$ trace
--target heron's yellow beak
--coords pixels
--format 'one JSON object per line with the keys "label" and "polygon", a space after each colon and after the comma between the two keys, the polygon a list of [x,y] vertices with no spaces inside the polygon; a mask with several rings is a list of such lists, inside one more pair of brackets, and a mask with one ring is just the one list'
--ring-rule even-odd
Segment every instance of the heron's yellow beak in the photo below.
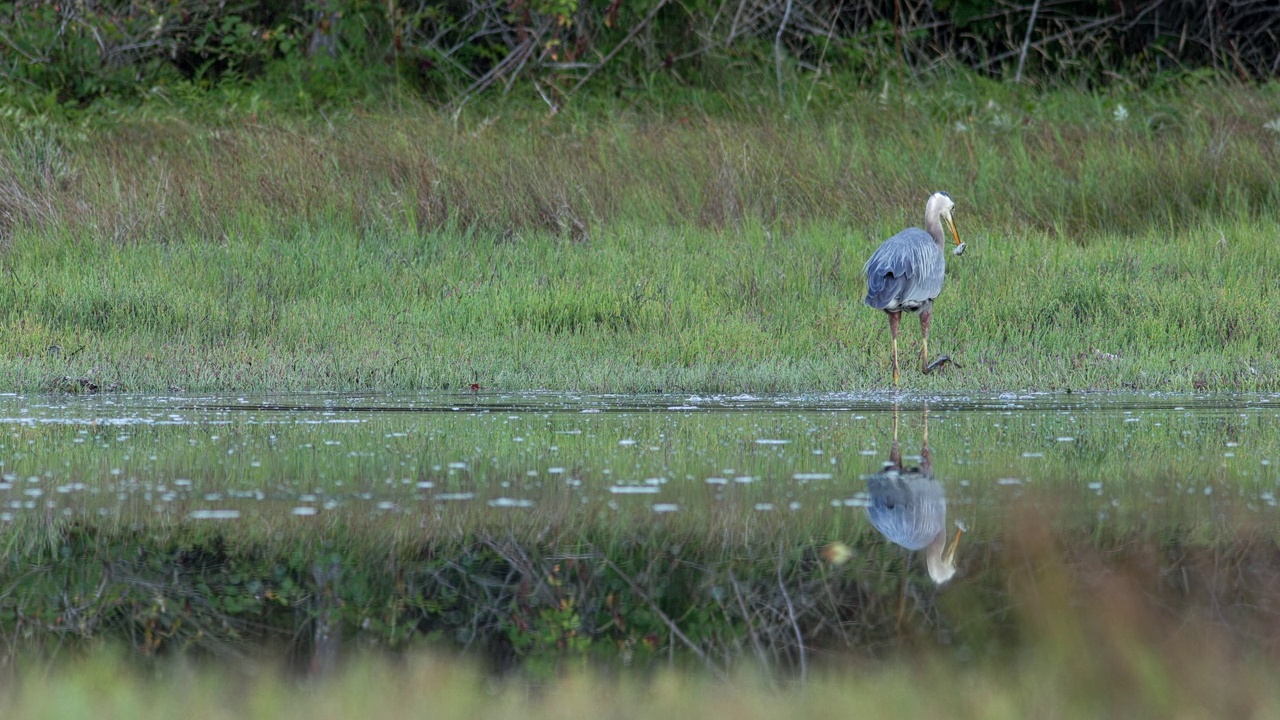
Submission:
{"label": "heron's yellow beak", "polygon": [[954,567],[954,560],[960,538],[964,531],[963,529],[958,529],[951,544],[945,551],[942,557],[943,563],[947,566]]}
{"label": "heron's yellow beak", "polygon": [[942,216],[953,237],[955,245],[958,247],[962,244],[960,239],[953,219],[951,216],[950,212],[946,212]]}

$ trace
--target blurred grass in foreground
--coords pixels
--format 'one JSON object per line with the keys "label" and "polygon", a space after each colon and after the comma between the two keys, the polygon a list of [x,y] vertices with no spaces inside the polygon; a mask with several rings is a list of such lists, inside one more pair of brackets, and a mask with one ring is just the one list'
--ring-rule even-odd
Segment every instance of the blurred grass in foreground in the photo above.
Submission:
{"label": "blurred grass in foreground", "polygon": [[[933,328],[935,352],[951,354],[960,365],[930,378],[907,372],[907,385],[934,390],[992,388],[1280,389],[1280,331],[1276,324],[1280,147],[1278,87],[1191,87],[1142,95],[1024,94],[1003,86],[959,81],[906,91],[847,90],[842,102],[784,113],[733,106],[707,110],[695,94],[684,105],[602,102],[549,118],[513,103],[471,106],[455,119],[417,105],[310,120],[195,105],[186,111],[149,105],[130,114],[90,116],[73,125],[10,115],[0,159],[0,387],[21,390],[76,388],[63,377],[134,390],[457,389],[474,383],[501,389],[776,391],[863,388],[888,384],[884,316],[862,306],[862,263],[881,240],[907,225],[919,225],[927,192],[944,188],[955,196],[968,255],[952,259]],[[912,358],[919,331],[908,322],[902,352]]]}
{"label": "blurred grass in foreground", "polygon": [[1172,656],[1156,646],[1119,642],[1091,651],[1064,643],[1060,646],[1044,645],[1009,667],[956,662],[898,662],[876,667],[829,668],[802,683],[795,679],[780,689],[766,678],[744,673],[722,682],[698,673],[662,669],[646,677],[601,675],[584,666],[533,684],[521,679],[496,679],[474,670],[468,663],[417,655],[393,662],[370,657],[355,660],[330,678],[307,680],[249,668],[208,667],[182,662],[163,663],[147,671],[129,670],[112,652],[50,670],[29,668],[0,689],[0,710],[6,717],[127,719],[136,720],[182,717],[192,720],[380,717],[483,718],[681,718],[732,719],[880,717],[891,718],[1160,717],[1164,718],[1273,717],[1280,707],[1268,665],[1232,657],[1215,649],[1177,643],[1180,653]]}

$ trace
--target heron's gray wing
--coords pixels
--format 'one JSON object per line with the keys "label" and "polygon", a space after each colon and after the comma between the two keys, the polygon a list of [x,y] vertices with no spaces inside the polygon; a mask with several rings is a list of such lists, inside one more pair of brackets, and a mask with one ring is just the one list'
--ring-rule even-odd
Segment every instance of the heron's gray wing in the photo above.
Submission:
{"label": "heron's gray wing", "polygon": [[871,476],[867,479],[870,502],[867,509],[870,522],[889,540],[910,550],[924,549],[945,526],[946,506],[945,495],[941,485],[937,480],[918,473],[889,471]]}
{"label": "heron's gray wing", "polygon": [[918,228],[910,228],[893,236],[880,245],[864,267],[868,288],[864,304],[879,309],[893,308],[908,303],[918,304],[936,298],[942,289],[945,267],[945,254],[941,252],[933,238],[926,232]]}

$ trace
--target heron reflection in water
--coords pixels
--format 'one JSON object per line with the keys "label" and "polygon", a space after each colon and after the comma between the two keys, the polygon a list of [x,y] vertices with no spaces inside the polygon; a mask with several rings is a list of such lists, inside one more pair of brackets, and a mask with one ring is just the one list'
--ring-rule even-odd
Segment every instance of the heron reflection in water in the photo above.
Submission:
{"label": "heron reflection in water", "polygon": [[894,407],[894,437],[889,459],[881,471],[866,478],[870,500],[867,510],[872,525],[892,542],[912,551],[924,550],[927,570],[931,580],[940,585],[951,579],[956,572],[955,554],[963,529],[958,528],[951,544],[947,548],[946,500],[943,485],[933,476],[927,429],[927,405],[924,410],[924,426],[920,465],[903,467],[898,440],[898,408]]}

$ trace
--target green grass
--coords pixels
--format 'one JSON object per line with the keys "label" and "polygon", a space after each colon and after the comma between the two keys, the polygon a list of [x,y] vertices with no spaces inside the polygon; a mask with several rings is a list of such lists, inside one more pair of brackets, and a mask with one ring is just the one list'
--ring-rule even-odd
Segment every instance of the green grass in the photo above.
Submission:
{"label": "green grass", "polygon": [[[970,522],[957,582],[939,593],[852,508],[833,508],[882,457],[854,453],[888,446],[887,429],[851,420],[719,416],[684,426],[656,414],[604,420],[579,437],[554,434],[559,426],[497,427],[506,418],[446,416],[404,438],[383,437],[393,422],[355,428],[14,426],[1,446],[14,500],[34,503],[4,527],[0,619],[14,672],[0,681],[0,713],[16,717],[333,717],[438,714],[474,717],[841,716],[862,707],[877,716],[1241,716],[1274,714],[1276,566],[1274,512],[1260,501],[1276,488],[1274,423],[1231,411],[1161,425],[1027,416],[952,415],[931,427],[932,450],[946,482],[975,481],[951,511]],[[75,377],[131,390],[258,391],[446,388],[713,391],[880,389],[888,384],[886,322],[861,304],[861,264],[880,240],[919,218],[928,191],[950,190],[969,254],[951,261],[931,344],[960,362],[937,376],[903,375],[913,390],[1094,388],[1280,390],[1276,327],[1280,135],[1263,125],[1280,115],[1278,87],[1187,87],[1142,96],[1027,93],[965,80],[881,95],[825,84],[815,105],[756,111],[740,98],[655,97],[589,104],[549,119],[513,100],[472,104],[456,119],[408,105],[307,120],[229,101],[53,122],[7,113],[0,162],[0,390],[63,389]],[[245,519],[207,526],[186,518],[208,492],[262,488],[284,496],[378,484],[403,472],[446,488],[535,496],[537,512],[494,510],[477,502],[453,511],[385,489],[406,511],[383,515],[354,500],[311,518],[228,498]],[[837,480],[796,490],[801,512],[757,513],[755,502],[779,502],[777,482],[734,488],[722,505],[696,505],[703,477],[733,464],[784,482],[796,467],[752,442],[782,432],[795,438],[788,452],[840,455]],[[677,490],[683,511],[656,519],[647,501],[609,510],[608,498],[526,485],[529,471],[562,464],[586,477],[615,464],[632,480],[669,473],[695,479]],[[348,644],[410,650],[394,659],[356,657],[327,683],[305,684],[271,671],[274,652],[309,654],[320,622]],[[519,679],[505,683],[416,652],[485,641],[526,661]],[[193,495],[161,513],[147,494],[179,477],[194,478]],[[814,653],[805,688],[766,689],[797,669],[796,628]],[[59,512],[82,501],[56,486],[85,483],[85,508],[126,488],[106,516]],[[835,538],[853,545],[856,559],[836,569],[816,561],[818,547]],[[703,663],[653,610],[661,607],[714,663]],[[120,663],[113,645],[177,659]],[[471,479],[431,469],[458,459],[475,469]],[[989,482],[1004,475],[1034,478],[1023,490]],[[26,499],[34,476],[55,508]],[[635,457],[617,455],[619,437],[637,438]],[[909,367],[916,331],[909,321],[903,353]]]}
{"label": "green grass", "polygon": [[[13,113],[0,160],[0,386],[21,391],[53,387],[63,375],[140,391],[160,389],[263,391],[311,389],[538,388],[621,391],[720,390],[785,391],[887,386],[887,322],[862,304],[861,264],[882,239],[920,219],[927,192],[945,188],[957,199],[959,227],[970,253],[949,263],[947,285],[937,305],[931,350],[952,355],[960,364],[936,376],[904,375],[907,386],[933,390],[1005,388],[1280,389],[1280,333],[1275,322],[1280,134],[1262,126],[1280,114],[1276,86],[1184,89],[1149,95],[1022,94],[1000,86],[959,82],[880,95],[851,89],[837,102],[789,113],[687,105],[602,103],[549,118],[516,103],[469,107],[456,120],[420,106],[351,113],[319,120],[224,109],[204,115],[155,107],[54,125]],[[918,336],[913,320],[905,324],[904,363],[913,368]]]}

